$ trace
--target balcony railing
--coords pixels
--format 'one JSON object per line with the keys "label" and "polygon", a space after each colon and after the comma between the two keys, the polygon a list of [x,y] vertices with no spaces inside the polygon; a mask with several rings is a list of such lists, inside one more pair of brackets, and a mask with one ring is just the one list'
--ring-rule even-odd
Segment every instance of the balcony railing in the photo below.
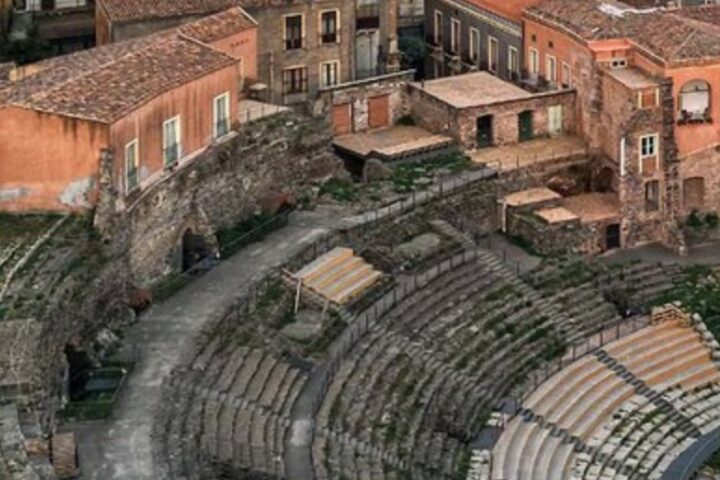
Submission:
{"label": "balcony railing", "polygon": [[298,37],[294,38],[286,38],[285,41],[285,50],[291,50],[302,49],[304,45],[304,37]]}
{"label": "balcony railing", "polygon": [[678,125],[701,124],[712,123],[713,121],[710,112],[709,107],[703,111],[692,111],[682,110],[679,115],[677,123]]}
{"label": "balcony railing", "polygon": [[332,32],[328,33],[325,33],[321,34],[321,43],[323,44],[336,43],[337,41],[337,32]]}

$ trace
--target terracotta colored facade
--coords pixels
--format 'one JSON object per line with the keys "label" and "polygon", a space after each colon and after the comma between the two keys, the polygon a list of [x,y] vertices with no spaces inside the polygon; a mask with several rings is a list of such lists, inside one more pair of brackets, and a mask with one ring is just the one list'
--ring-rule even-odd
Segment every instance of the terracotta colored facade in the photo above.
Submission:
{"label": "terracotta colored facade", "polygon": [[[720,7],[713,6],[667,11],[634,12],[630,9],[608,13],[598,0],[545,0],[536,7],[528,9],[523,17],[525,70],[545,79],[553,77],[577,89],[576,116],[579,120],[577,127],[596,155],[594,168],[598,182],[618,193],[623,216],[621,246],[630,246],[658,240],[682,249],[683,241],[678,236],[677,222],[693,210],[716,211],[720,209],[720,155],[716,149],[720,142],[720,131],[715,123],[720,116],[720,103],[716,99],[720,86],[720,40],[715,20],[720,18]],[[655,35],[663,30],[674,34]],[[678,40],[694,38],[692,43]]]}
{"label": "terracotta colored facade", "polygon": [[[110,152],[113,160],[113,182],[122,199],[120,208],[132,201],[148,186],[169,175],[212,143],[231,134],[244,75],[255,75],[256,26],[229,33],[223,28],[204,26],[190,38],[187,33],[168,32],[127,43],[122,43],[51,60],[20,72],[6,90],[0,89],[0,211],[76,211],[91,208],[95,205],[102,152]],[[170,137],[165,123],[176,118],[177,156],[168,156]],[[77,105],[75,90],[85,91],[92,100]],[[177,71],[168,72],[167,61],[177,66]],[[91,70],[87,77],[83,75],[83,65]],[[213,40],[206,45],[199,37]],[[107,98],[102,97],[103,90],[109,93]],[[85,84],[89,77],[95,83]]]}

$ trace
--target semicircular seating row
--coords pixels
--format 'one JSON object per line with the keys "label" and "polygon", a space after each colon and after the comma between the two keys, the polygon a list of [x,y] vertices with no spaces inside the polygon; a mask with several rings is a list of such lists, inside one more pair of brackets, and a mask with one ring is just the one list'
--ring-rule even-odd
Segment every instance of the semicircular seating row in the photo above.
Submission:
{"label": "semicircular seating row", "polygon": [[635,478],[650,479],[659,478],[665,468],[701,434],[720,425],[720,370],[712,360],[710,351],[693,329],[669,322],[644,328],[637,332],[607,345],[602,352],[579,359],[543,383],[523,405],[523,415],[516,416],[510,421],[493,450],[492,480],[578,480],[582,479],[623,480]]}

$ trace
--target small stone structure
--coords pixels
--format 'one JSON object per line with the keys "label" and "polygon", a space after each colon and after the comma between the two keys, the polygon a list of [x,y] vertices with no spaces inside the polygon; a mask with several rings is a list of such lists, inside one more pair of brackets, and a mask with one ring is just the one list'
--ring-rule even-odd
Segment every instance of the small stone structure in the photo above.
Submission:
{"label": "small stone structure", "polygon": [[[410,101],[413,117],[418,125],[435,133],[450,135],[463,147],[469,149],[490,145],[505,145],[531,138],[575,131],[575,90],[560,90],[541,93],[531,93],[486,72],[478,72],[423,82],[417,82],[410,85]],[[485,138],[482,131],[483,119],[487,119]],[[523,125],[522,117],[527,119]]]}
{"label": "small stone structure", "polygon": [[341,84],[320,89],[313,108],[314,115],[329,118],[335,134],[339,135],[366,131],[375,128],[387,127],[396,123],[398,119],[409,113],[406,91],[408,82],[412,80],[414,71],[409,70]]}

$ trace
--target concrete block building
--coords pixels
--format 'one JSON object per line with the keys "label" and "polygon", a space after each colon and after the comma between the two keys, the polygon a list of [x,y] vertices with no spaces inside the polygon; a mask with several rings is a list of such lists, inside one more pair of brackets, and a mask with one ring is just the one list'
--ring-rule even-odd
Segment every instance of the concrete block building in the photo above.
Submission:
{"label": "concrete block building", "polygon": [[256,24],[241,8],[236,7],[180,28],[59,57],[11,71],[10,81],[0,85],[0,211],[76,211],[91,208],[96,204],[102,157],[111,159],[112,187],[121,193],[122,203],[132,201],[147,187],[165,178],[211,144],[232,135],[231,127],[237,116],[237,105],[243,70],[251,74],[255,71],[255,48],[243,52],[242,46],[255,46]]}

